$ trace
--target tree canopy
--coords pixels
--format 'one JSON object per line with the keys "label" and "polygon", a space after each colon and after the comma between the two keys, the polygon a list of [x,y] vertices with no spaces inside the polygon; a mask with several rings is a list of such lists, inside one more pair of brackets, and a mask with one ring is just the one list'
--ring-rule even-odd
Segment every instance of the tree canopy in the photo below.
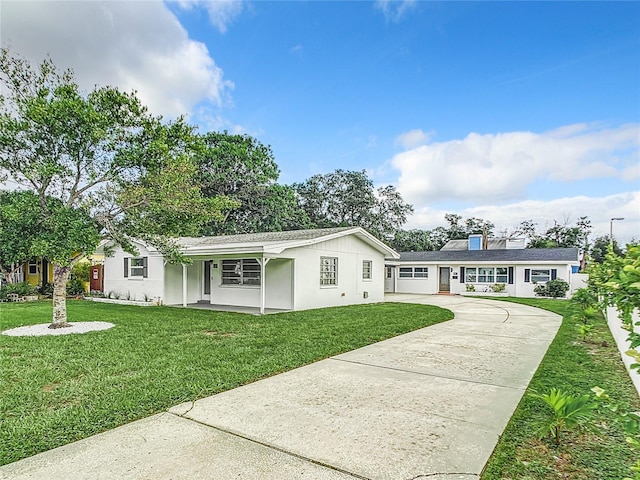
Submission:
{"label": "tree canopy", "polygon": [[278,184],[279,171],[270,147],[247,135],[233,135],[226,132],[209,132],[202,136],[203,147],[195,158],[198,168],[198,178],[204,194],[209,197],[224,196],[235,202],[237,207],[226,211],[224,218],[214,220],[203,227],[202,233],[206,235],[234,234],[307,228],[312,226],[298,204],[293,189],[289,186]]}
{"label": "tree canopy", "polygon": [[293,185],[301,207],[313,225],[318,227],[353,226],[361,226],[384,241],[391,239],[395,233],[407,221],[407,216],[413,212],[413,207],[405,202],[394,186],[390,185],[374,189],[373,183],[368,177],[365,171],[348,171],[339,169],[331,173],[314,175],[304,182]]}
{"label": "tree canopy", "polygon": [[[192,129],[181,118],[168,122],[151,115],[134,93],[124,93],[113,87],[96,87],[86,94],[80,91],[71,71],[58,72],[51,59],[46,59],[36,68],[4,47],[0,52],[0,79],[4,87],[0,102],[0,172],[14,182],[36,195],[46,222],[67,226],[75,232],[94,231],[132,251],[131,238],[146,239],[177,259],[179,255],[167,235],[195,232],[204,222],[223,217],[223,211],[236,205],[224,197],[204,197],[197,183],[194,158],[200,144]],[[71,266],[80,259],[75,255],[66,257],[63,250],[54,252],[54,245],[72,245],[75,240],[64,236],[75,235],[58,227],[50,236],[40,239],[39,249],[54,258],[54,327],[66,323],[64,291]],[[56,208],[50,208],[52,200],[56,202]]]}

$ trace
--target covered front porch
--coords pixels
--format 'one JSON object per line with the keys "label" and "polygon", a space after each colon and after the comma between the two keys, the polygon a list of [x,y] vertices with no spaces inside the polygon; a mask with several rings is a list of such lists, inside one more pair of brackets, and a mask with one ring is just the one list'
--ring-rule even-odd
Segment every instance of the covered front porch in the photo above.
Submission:
{"label": "covered front porch", "polygon": [[166,304],[177,306],[255,314],[277,313],[294,309],[294,278],[293,259],[245,253],[236,255],[213,255],[205,257],[192,257],[192,265],[165,265],[165,274]]}

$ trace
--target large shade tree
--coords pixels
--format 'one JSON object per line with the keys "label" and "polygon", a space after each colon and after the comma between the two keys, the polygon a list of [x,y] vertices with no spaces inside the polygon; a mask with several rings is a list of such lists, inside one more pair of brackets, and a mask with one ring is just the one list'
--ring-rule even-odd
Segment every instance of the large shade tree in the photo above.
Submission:
{"label": "large shade tree", "polygon": [[298,205],[293,189],[289,186],[278,184],[279,170],[270,147],[247,135],[224,132],[209,132],[202,136],[203,146],[197,157],[198,173],[203,193],[209,197],[224,196],[237,202],[237,208],[227,211],[223,220],[214,220],[203,227],[202,233],[206,235],[217,235],[289,230],[305,228],[310,225],[303,212]]}
{"label": "large shade tree", "polygon": [[39,216],[50,228],[40,240],[36,250],[50,257],[54,265],[54,302],[52,327],[67,326],[65,293],[70,270],[79,259],[78,252],[91,249],[92,245],[83,245],[79,238],[82,232],[95,232],[120,244],[129,251],[135,251],[131,239],[143,239],[157,246],[177,261],[181,260],[177,247],[167,236],[196,232],[205,221],[222,216],[222,211],[235,205],[223,197],[204,198],[196,182],[197,171],[193,158],[201,145],[192,128],[179,119],[167,123],[150,114],[134,93],[124,93],[113,87],[96,87],[88,93],[81,92],[71,71],[60,72],[49,58],[35,67],[4,47],[0,52],[0,78],[3,88],[0,98],[0,173],[38,197]]}
{"label": "large shade tree", "polygon": [[404,201],[393,185],[375,188],[365,171],[347,171],[339,169],[331,173],[314,175],[304,182],[293,184],[301,207],[314,226],[321,227],[350,226],[361,226],[382,240],[391,240],[398,229],[402,227],[413,210],[412,206]]}

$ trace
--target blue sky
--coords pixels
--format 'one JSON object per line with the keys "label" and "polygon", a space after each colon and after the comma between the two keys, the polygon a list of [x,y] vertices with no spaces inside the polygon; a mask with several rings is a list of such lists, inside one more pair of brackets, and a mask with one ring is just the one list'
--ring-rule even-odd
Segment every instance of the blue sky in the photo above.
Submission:
{"label": "blue sky", "polygon": [[36,63],[48,52],[57,63],[72,67],[83,85],[112,83],[126,89],[135,88],[154,112],[170,117],[183,113],[203,131],[224,129],[249,134],[272,146],[284,183],[299,182],[314,174],[340,169],[366,169],[376,184],[393,184],[417,210],[406,227],[433,228],[444,223],[444,212],[487,218],[506,230],[531,218],[543,227],[554,221],[573,221],[586,214],[594,221],[596,235],[608,234],[610,217],[626,217],[615,225],[616,236],[625,241],[640,237],[640,2],[209,2],[185,0],[180,2],[2,2],[2,41]]}

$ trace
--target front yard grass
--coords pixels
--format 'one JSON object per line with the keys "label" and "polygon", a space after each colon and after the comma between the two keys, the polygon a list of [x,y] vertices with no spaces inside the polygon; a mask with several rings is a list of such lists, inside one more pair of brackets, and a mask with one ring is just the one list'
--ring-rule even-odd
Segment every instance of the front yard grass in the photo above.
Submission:
{"label": "front yard grass", "polygon": [[605,320],[601,318],[586,337],[581,336],[576,329],[576,321],[572,316],[576,311],[568,301],[543,299],[502,299],[550,310],[563,316],[562,325],[508,425],[482,475],[482,480],[512,479],[541,480],[557,479],[568,480],[619,480],[633,475],[630,469],[639,454],[626,444],[622,429],[615,421],[616,415],[605,408],[599,408],[596,417],[596,433],[563,433],[559,447],[549,437],[539,440],[538,429],[551,410],[540,400],[530,396],[532,392],[547,393],[554,387],[573,394],[591,394],[590,389],[595,386],[603,388],[620,407],[621,411],[640,411],[640,400],[621,361],[620,356]]}
{"label": "front yard grass", "polygon": [[[431,306],[387,303],[333,308],[259,316],[191,309],[124,306],[81,301],[68,301],[69,321],[108,321],[117,325],[110,330],[72,335],[33,337],[11,337],[0,334],[0,466],[165,410],[174,405],[208,396],[337,354],[453,318],[450,311]],[[51,322],[51,302],[34,302],[23,304],[2,304],[0,314],[0,329]]]}

